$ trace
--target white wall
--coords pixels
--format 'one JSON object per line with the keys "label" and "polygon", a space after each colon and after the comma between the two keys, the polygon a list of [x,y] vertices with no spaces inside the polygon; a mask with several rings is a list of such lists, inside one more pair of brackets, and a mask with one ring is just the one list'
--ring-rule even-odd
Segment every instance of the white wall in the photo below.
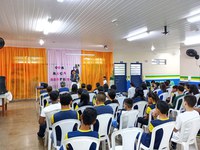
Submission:
{"label": "white wall", "polygon": [[195,59],[195,58],[187,56],[186,54],[186,50],[189,49],[195,49],[200,56],[200,46],[193,46],[187,47],[181,46],[180,51],[180,64],[181,62],[180,71],[180,75],[185,76],[200,76],[200,59],[198,60]]}
{"label": "white wall", "polygon": [[[179,75],[180,73],[180,54],[179,50],[168,52],[159,52],[161,53],[156,52],[156,49],[153,53],[151,50],[146,50],[137,48],[129,49],[116,49],[118,48],[114,49],[114,62],[118,62],[122,61],[127,63],[127,74],[129,77],[130,73],[130,63],[134,63],[134,62],[138,61],[143,64],[143,76],[148,75],[162,75],[160,74],[167,75]],[[166,59],[167,61],[167,65],[152,65],[151,62],[152,59]]]}

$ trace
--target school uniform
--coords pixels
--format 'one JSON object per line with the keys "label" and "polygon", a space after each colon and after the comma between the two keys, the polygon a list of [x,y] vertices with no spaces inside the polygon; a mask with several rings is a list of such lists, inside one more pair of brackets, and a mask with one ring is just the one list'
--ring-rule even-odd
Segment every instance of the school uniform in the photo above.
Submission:
{"label": "school uniform", "polygon": [[69,88],[65,87],[61,87],[60,89],[59,87],[59,93],[62,92],[69,92]]}

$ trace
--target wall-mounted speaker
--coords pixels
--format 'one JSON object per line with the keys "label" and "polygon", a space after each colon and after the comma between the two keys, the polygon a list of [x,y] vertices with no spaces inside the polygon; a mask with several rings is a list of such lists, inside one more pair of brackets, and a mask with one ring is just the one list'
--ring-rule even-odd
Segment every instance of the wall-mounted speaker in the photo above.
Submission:
{"label": "wall-mounted speaker", "polygon": [[6,84],[5,80],[6,80],[5,76],[0,76],[0,95],[3,94],[5,94],[7,92],[6,88]]}
{"label": "wall-mounted speaker", "polygon": [[0,37],[0,49],[4,47],[5,43],[4,39]]}

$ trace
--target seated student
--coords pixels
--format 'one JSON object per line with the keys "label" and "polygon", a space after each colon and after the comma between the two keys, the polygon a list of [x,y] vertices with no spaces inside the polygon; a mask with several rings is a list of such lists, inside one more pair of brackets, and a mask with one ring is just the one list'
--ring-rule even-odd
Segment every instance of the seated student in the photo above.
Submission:
{"label": "seated student", "polygon": [[170,88],[170,82],[172,81],[169,80],[167,80],[164,82],[166,86],[166,88]]}
{"label": "seated student", "polygon": [[146,115],[143,117],[139,117],[137,122],[141,124],[141,126],[144,125],[148,125],[149,113],[150,115],[151,110],[155,109],[156,104],[159,100],[160,101],[157,95],[158,94],[152,93],[154,92],[150,92],[147,94],[148,98],[148,108],[147,106],[145,113],[146,111]]}
{"label": "seated student", "polygon": [[65,87],[66,86],[64,81],[60,83],[61,88],[57,89],[59,90],[59,94],[61,92],[69,92],[69,88]]}
{"label": "seated student", "polygon": [[[81,117],[81,125],[79,129],[77,130],[79,131],[68,132],[68,133],[65,138],[65,139],[69,139],[75,137],[85,136],[97,138],[98,140],[99,136],[98,132],[94,131],[91,130],[91,125],[95,124],[96,120],[97,114],[96,110],[93,108],[86,108],[83,113]],[[96,145],[94,144],[92,144],[89,150],[94,150],[96,149]],[[68,146],[70,147],[67,147],[71,150],[72,148],[69,144]],[[63,146],[61,146],[60,150],[63,150]]]}
{"label": "seated student", "polygon": [[72,95],[73,94],[77,94],[78,90],[78,88],[77,84],[73,84],[72,87],[70,94]]}
{"label": "seated student", "polygon": [[90,102],[90,100],[89,93],[87,92],[82,92],[80,99],[80,103],[77,105],[75,109],[77,110],[79,108],[83,106],[89,105],[93,106],[92,102]]}
{"label": "seated student", "polygon": [[97,89],[98,91],[97,95],[99,92],[104,92],[104,90],[103,86],[99,86]]}
{"label": "seated student", "polygon": [[160,85],[160,89],[157,93],[158,97],[159,96],[163,93],[167,92],[167,89],[165,83],[161,83]]}
{"label": "seated student", "polygon": [[135,91],[136,89],[133,82],[130,83],[130,88],[128,90],[128,98],[133,98],[134,94],[135,96]]}
{"label": "seated student", "polygon": [[[78,119],[79,121],[79,114],[75,111],[71,110],[70,106],[72,102],[72,98],[70,94],[69,93],[65,93],[65,94],[60,95],[61,111],[56,113],[53,116],[52,114],[51,120],[52,124],[53,124],[59,121],[67,119]],[[61,134],[60,130],[57,130],[56,133],[57,133],[57,137],[58,145],[60,145],[59,142],[60,144],[61,138]]]}
{"label": "seated student", "polygon": [[145,101],[144,92],[142,88],[138,87],[135,89],[135,93],[133,99],[132,97],[133,103],[135,103],[141,101]]}
{"label": "seated student", "polygon": [[[43,98],[42,96],[41,99],[45,98],[49,96],[50,96],[50,94],[52,91],[52,86],[48,86],[46,89],[46,93],[47,92],[44,96],[43,94]],[[44,104],[44,108],[45,107],[49,105],[50,103],[51,105],[51,99],[49,102],[45,101],[44,102],[43,106]]]}
{"label": "seated student", "polygon": [[97,113],[97,115],[106,114],[106,113],[113,114],[113,110],[111,106],[105,105],[104,105],[106,98],[106,96],[104,92],[100,92],[98,93],[96,99],[97,97],[96,102],[96,106],[94,108],[96,109]]}
{"label": "seated student", "polygon": [[93,92],[97,94],[98,94],[98,88],[100,85],[100,83],[98,81],[96,84],[96,87]]}
{"label": "seated student", "polygon": [[87,92],[86,88],[86,84],[84,82],[83,84],[82,82],[81,87],[83,91],[83,92]]}
{"label": "seated student", "polygon": [[185,84],[184,86],[185,90],[184,89],[184,94],[187,95],[189,94],[190,86],[189,84]]}
{"label": "seated student", "polygon": [[118,100],[115,99],[116,95],[116,94],[115,90],[111,89],[108,91],[108,100],[106,100],[104,104],[107,105],[113,103],[119,103]]}
{"label": "seated student", "polygon": [[199,91],[196,85],[192,84],[194,85],[190,85],[189,88],[189,94],[195,95],[200,93],[199,92]]}
{"label": "seated student", "polygon": [[172,90],[170,94],[170,98],[169,96],[166,100],[166,102],[171,103],[172,103],[172,102],[174,99],[178,94],[177,89],[178,91],[178,86],[176,85],[175,84],[172,88]]}
{"label": "seated student", "polygon": [[151,84],[150,90],[153,91],[154,91],[154,90],[156,87],[155,80],[153,80],[152,79]]}
{"label": "seated student", "polygon": [[[164,101],[158,101],[156,105],[155,114],[159,115],[156,117],[159,119],[153,120],[151,121],[149,127],[149,133],[143,133],[141,139],[141,143],[147,147],[151,146],[150,145],[151,139],[151,134],[154,128],[159,125],[172,121],[173,120],[170,120],[167,116],[167,115],[169,108],[168,104]],[[158,149],[162,138],[162,130],[158,131],[157,131],[155,139],[154,148],[154,149]]]}
{"label": "seated student", "polygon": [[[179,131],[180,131],[183,124],[185,122],[192,119],[199,117],[199,113],[195,110],[194,111],[194,107],[196,103],[196,97],[192,95],[186,95],[184,98],[183,107],[184,107],[186,111],[184,113],[180,113],[177,117],[174,130],[175,133],[172,135],[178,138],[179,136]],[[176,149],[176,143],[172,142],[172,148],[175,149]]]}
{"label": "seated student", "polygon": [[108,92],[109,87],[107,83],[103,85],[103,88],[104,92]]}
{"label": "seated student", "polygon": [[132,110],[133,103],[132,99],[128,98],[126,98],[123,103],[124,107],[125,108],[121,110],[117,117],[117,120],[113,120],[112,122],[112,126],[115,128],[119,128],[120,122],[120,120],[121,114],[125,112],[125,111],[129,111]]}
{"label": "seated student", "polygon": [[[173,102],[169,104],[171,109],[172,107],[174,109],[176,105],[177,100],[180,98],[185,96],[184,91],[184,87],[180,85],[179,85],[177,89],[179,90],[177,90],[177,94],[176,97],[171,101]],[[182,101],[179,101],[178,107],[178,111],[182,103]]]}
{"label": "seated student", "polygon": [[112,85],[111,84],[110,89],[114,89],[116,92],[117,88],[116,85]]}
{"label": "seated student", "polygon": [[52,104],[48,106],[43,109],[42,110],[41,115],[40,113],[39,124],[40,124],[39,131],[37,134],[39,138],[40,137],[43,138],[44,136],[44,135],[46,128],[46,124],[45,120],[46,116],[45,114],[52,111],[56,110],[61,109],[61,105],[58,99],[59,94],[58,91],[52,91],[50,94],[50,98],[52,102]]}
{"label": "seated student", "polygon": [[91,89],[92,91],[92,86],[93,85],[89,84],[87,86],[87,90],[89,93],[93,93],[92,92]]}

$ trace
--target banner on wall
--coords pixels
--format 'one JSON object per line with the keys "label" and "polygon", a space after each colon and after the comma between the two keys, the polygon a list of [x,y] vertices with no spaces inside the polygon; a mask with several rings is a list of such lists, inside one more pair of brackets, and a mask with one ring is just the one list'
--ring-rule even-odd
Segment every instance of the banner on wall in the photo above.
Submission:
{"label": "banner on wall", "polygon": [[79,64],[75,64],[72,68],[71,66],[73,65],[69,64],[65,64],[67,65],[50,65],[52,66],[48,69],[52,70],[50,72],[50,76],[49,74],[50,80],[49,78],[50,83],[49,85],[53,86],[54,89],[56,89],[60,88],[60,84],[61,82],[65,82],[66,87],[71,87],[71,79],[70,81],[71,71],[74,70],[75,70],[76,74],[80,75],[79,74],[79,69],[80,65]]}

